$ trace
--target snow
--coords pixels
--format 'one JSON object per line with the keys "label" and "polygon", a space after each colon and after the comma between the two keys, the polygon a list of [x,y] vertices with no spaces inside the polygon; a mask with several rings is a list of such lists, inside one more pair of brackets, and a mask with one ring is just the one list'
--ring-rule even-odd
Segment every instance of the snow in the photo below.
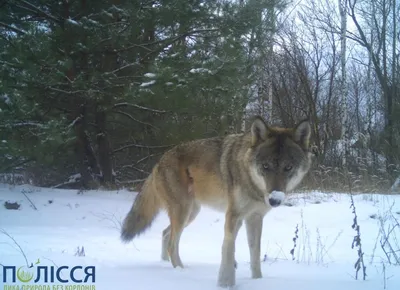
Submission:
{"label": "snow", "polygon": [[146,77],[151,78],[155,78],[156,76],[156,74],[152,73],[147,73],[143,75]]}
{"label": "snow", "polygon": [[191,69],[189,72],[193,74],[196,73],[209,73],[209,74],[213,73],[209,70],[205,68],[198,68],[194,69]]}
{"label": "snow", "polygon": [[96,26],[100,25],[100,23],[99,22],[92,19],[88,19],[88,22]]}
{"label": "snow", "polygon": [[69,181],[71,182],[75,182],[81,178],[81,174],[79,173],[72,175],[69,177]]}
{"label": "snow", "polygon": [[70,184],[73,184],[78,182],[81,177],[81,174],[79,173],[75,174],[74,174],[70,176],[69,177],[67,181],[60,184],[54,186],[53,188],[56,188]]}
{"label": "snow", "polygon": [[0,95],[0,99],[4,101],[5,104],[10,105],[12,104],[10,97],[6,94],[2,94],[4,95]]}
{"label": "snow", "polygon": [[31,121],[27,121],[29,122],[22,122],[14,123],[3,125],[0,126],[0,128],[3,127],[21,127],[30,126],[42,128],[46,128],[46,126],[40,123],[35,122]]}
{"label": "snow", "polygon": [[391,188],[391,192],[392,190],[393,192],[397,190],[400,186],[400,175],[395,181],[392,186]]}
{"label": "snow", "polygon": [[107,16],[111,18],[114,18],[113,14],[108,12],[104,10],[103,9],[102,13]]}
{"label": "snow", "polygon": [[[173,268],[170,263],[161,261],[161,232],[168,224],[167,215],[162,211],[149,230],[129,244],[123,244],[119,238],[120,223],[129,210],[137,193],[126,190],[114,191],[93,190],[89,191],[50,189],[24,185],[15,186],[0,184],[0,264],[20,266],[27,264],[20,249],[10,237],[16,241],[23,251],[29,264],[40,260],[40,266],[57,267],[67,265],[71,268],[76,265],[96,267],[95,289],[160,289],[164,290],[205,289],[219,289],[216,285],[224,230],[224,215],[204,207],[193,223],[185,229],[181,238],[180,253],[185,269]],[[370,290],[385,289],[398,289],[400,282],[400,267],[382,263],[386,257],[379,244],[380,220],[391,209],[394,216],[400,219],[400,195],[355,195],[354,199],[361,233],[362,248],[367,269],[367,280],[356,280],[354,267],[357,257],[357,248],[350,248],[356,231],[351,228],[354,216],[350,208],[350,198],[349,194],[311,192],[305,193],[287,194],[284,205],[273,209],[264,219],[261,256],[267,258],[262,263],[263,279],[250,279],[249,256],[245,227],[240,230],[236,244],[236,258],[238,265],[236,276],[236,289],[273,290],[291,289],[304,290]],[[21,204],[19,210],[8,210],[2,205],[7,201]],[[296,246],[292,257],[291,252],[296,226],[298,227]],[[0,290],[3,282],[3,271],[0,269]],[[75,255],[79,251],[84,247],[85,256]]]}
{"label": "snow", "polygon": [[74,127],[77,122],[81,120],[81,116],[79,116],[75,118],[68,126],[68,128],[70,128]]}
{"label": "snow", "polygon": [[117,7],[118,6],[112,5],[110,9],[110,11],[115,11],[121,13],[123,13],[126,12],[122,9]]}
{"label": "snow", "polygon": [[76,21],[70,18],[66,19],[66,22],[76,26],[77,26],[81,25]]}
{"label": "snow", "polygon": [[154,80],[150,80],[152,81],[146,82],[141,84],[140,87],[147,87],[152,85],[155,84],[156,81]]}

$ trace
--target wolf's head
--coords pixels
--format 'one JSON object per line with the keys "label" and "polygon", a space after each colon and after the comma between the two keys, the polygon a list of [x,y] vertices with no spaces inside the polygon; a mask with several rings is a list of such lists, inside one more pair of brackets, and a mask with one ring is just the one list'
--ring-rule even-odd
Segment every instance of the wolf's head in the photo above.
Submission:
{"label": "wolf's head", "polygon": [[279,206],[285,197],[285,193],[294,189],[301,181],[310,168],[312,160],[312,154],[309,150],[309,144],[311,132],[311,128],[307,119],[300,122],[293,128],[283,128],[271,127],[266,124],[262,118],[256,117],[251,126],[251,147],[249,151],[249,156],[250,174],[254,183],[264,194],[264,201],[274,207]]}

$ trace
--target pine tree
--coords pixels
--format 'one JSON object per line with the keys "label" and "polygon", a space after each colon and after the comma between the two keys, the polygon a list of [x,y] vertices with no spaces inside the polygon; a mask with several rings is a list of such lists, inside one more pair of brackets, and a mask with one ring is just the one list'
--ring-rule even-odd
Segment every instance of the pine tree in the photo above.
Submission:
{"label": "pine tree", "polygon": [[52,2],[39,0],[29,1],[6,1],[2,8],[1,37],[1,87],[10,104],[0,102],[2,113],[0,122],[5,142],[0,149],[12,155],[12,161],[4,161],[1,168],[8,171],[17,163],[31,161],[30,168],[49,168],[41,172],[49,175],[49,184],[63,183],[69,175],[80,174],[79,187],[86,188],[101,185],[109,185],[145,177],[160,154],[170,146],[186,140],[239,130],[249,88],[255,77],[248,71],[252,64],[248,57],[250,42],[246,37],[257,25],[251,15],[260,13],[275,3],[271,1],[250,1],[246,3],[192,0],[158,1],[101,1],[85,0]]}

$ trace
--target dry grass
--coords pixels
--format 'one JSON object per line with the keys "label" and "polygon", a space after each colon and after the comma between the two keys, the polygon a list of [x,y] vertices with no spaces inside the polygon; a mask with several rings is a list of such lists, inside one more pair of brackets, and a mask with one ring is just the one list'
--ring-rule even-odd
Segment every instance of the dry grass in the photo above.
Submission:
{"label": "dry grass", "polygon": [[333,167],[322,165],[318,165],[310,170],[308,174],[305,178],[300,189],[304,191],[315,190],[326,192],[349,192],[350,190],[354,193],[390,193],[390,189],[392,185],[391,177],[388,173],[381,171],[374,170],[365,166],[361,166],[353,171],[349,170],[346,174],[344,169],[339,167]]}

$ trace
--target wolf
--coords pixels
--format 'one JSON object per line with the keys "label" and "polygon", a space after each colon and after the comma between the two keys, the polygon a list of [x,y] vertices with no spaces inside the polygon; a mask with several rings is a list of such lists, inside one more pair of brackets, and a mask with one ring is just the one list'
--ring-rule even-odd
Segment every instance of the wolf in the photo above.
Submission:
{"label": "wolf", "polygon": [[225,214],[223,244],[217,284],[222,288],[233,287],[236,283],[235,241],[240,228],[245,222],[250,256],[251,278],[262,278],[260,255],[260,246],[264,216],[272,209],[281,205],[287,192],[292,190],[299,184],[310,169],[313,155],[309,148],[311,128],[309,120],[302,120],[296,126],[289,128],[271,126],[262,118],[258,116],[252,120],[250,129],[243,133],[190,141],[176,146],[164,153],[145,181],[122,225],[121,236],[122,242],[128,242],[142,234],[149,228],[159,212],[164,209],[169,217],[170,225],[162,231],[161,259],[172,263],[172,267],[184,267],[179,254],[179,243],[183,230],[197,217],[202,205],[212,208]]}

